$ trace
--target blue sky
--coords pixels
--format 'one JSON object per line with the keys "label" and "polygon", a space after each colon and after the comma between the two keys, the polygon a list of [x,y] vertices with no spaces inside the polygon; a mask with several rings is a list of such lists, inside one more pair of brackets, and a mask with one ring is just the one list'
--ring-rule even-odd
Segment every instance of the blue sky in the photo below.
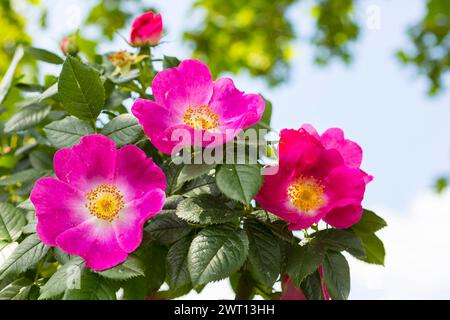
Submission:
{"label": "blue sky", "polygon": [[[414,69],[402,66],[395,58],[395,51],[409,45],[406,35],[406,28],[423,16],[425,0],[360,0],[359,5],[359,18],[363,25],[361,37],[354,49],[354,63],[347,67],[338,62],[322,69],[312,64],[313,51],[306,41],[297,40],[295,44],[296,54],[292,62],[292,76],[289,82],[275,89],[268,89],[263,82],[243,75],[234,78],[238,86],[248,92],[261,92],[272,101],[274,106],[273,128],[299,128],[304,123],[312,123],[320,132],[331,127],[342,127],[348,138],[357,141],[364,149],[363,169],[375,176],[375,180],[368,187],[365,200],[365,207],[377,209],[380,215],[390,217],[398,221],[407,221],[427,212],[415,212],[424,205],[413,206],[424,201],[443,201],[428,193],[435,178],[450,171],[450,91],[432,99],[426,95],[427,84],[424,78],[418,76]],[[189,58],[189,49],[181,43],[181,32],[192,25],[193,18],[188,14],[192,0],[159,0],[147,2],[158,8],[164,17],[167,33],[166,42],[157,52]],[[78,11],[83,17],[87,10],[87,5],[75,0],[57,1],[47,1],[51,6],[49,21],[52,32],[36,38],[35,45],[57,50],[57,41],[65,34],[73,31],[73,22],[77,20]],[[298,33],[304,38],[311,30],[311,21],[308,16],[307,1],[293,7],[289,14]],[[368,287],[362,279],[371,275],[372,268],[361,271],[354,281],[353,298],[378,298],[387,296],[383,290],[368,292]],[[372,30],[366,26],[367,10],[374,5],[380,10],[380,30]],[[401,223],[391,226],[388,238],[392,243],[392,251],[387,254],[399,254],[404,248],[398,245],[401,241],[394,236],[400,233]],[[126,44],[120,39],[113,45],[106,45],[104,49],[126,49]],[[76,16],[72,19],[67,19],[67,14]],[[389,271],[389,258],[385,270]]]}

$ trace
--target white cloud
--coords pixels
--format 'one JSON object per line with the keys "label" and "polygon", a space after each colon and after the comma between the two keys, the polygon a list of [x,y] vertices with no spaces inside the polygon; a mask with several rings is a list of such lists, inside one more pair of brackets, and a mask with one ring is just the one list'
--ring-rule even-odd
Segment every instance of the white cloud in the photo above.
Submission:
{"label": "white cloud", "polygon": [[350,258],[350,263],[352,279],[352,288],[350,299],[449,299],[450,293],[450,189],[448,191],[440,195],[430,192],[419,195],[413,202],[409,211],[402,214],[379,208],[376,212],[384,217],[388,223],[388,227],[380,231],[379,235],[385,244],[386,252],[385,268],[366,264]]}

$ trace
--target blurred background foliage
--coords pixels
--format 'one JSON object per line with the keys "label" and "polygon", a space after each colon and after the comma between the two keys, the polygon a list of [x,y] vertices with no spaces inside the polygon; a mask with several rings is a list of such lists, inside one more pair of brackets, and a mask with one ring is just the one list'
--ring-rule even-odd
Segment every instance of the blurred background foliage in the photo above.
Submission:
{"label": "blurred background foliage", "polygon": [[[216,76],[224,72],[236,74],[244,72],[252,76],[262,78],[271,86],[277,85],[289,79],[290,61],[295,57],[294,40],[300,36],[296,28],[299,22],[290,17],[289,10],[295,5],[304,4],[314,22],[314,29],[309,35],[300,35],[315,48],[315,64],[326,65],[335,60],[349,64],[352,60],[352,45],[358,40],[363,22],[364,8],[357,0],[282,0],[276,1],[254,0],[195,0],[191,11],[194,17],[197,12],[201,19],[192,19],[193,24],[184,32],[184,39],[195,57],[199,58],[210,64]],[[450,0],[427,0],[425,16],[408,30],[410,45],[397,53],[399,60],[408,65],[412,65],[430,81],[429,94],[437,94],[443,88],[444,78],[450,67]],[[101,0],[92,2],[92,6],[81,26],[81,31],[86,27],[97,28],[97,32],[91,33],[89,38],[77,33],[78,44],[82,52],[93,59],[97,41],[113,40],[117,36],[127,37],[128,29],[132,17],[145,10],[156,9],[150,7],[151,2],[135,0]],[[0,0],[0,75],[4,74],[17,44],[29,44],[33,38],[26,33],[26,21],[16,6],[29,6],[40,14],[41,20],[40,27],[45,30],[46,24],[47,10],[51,10],[43,0]],[[25,66],[30,67],[30,60],[24,58],[16,74],[20,74]]]}
{"label": "blurred background foliage", "polygon": [[434,95],[443,89],[443,78],[450,69],[450,1],[446,0],[429,0],[427,3],[427,10],[425,15],[422,20],[412,27],[408,31],[411,42],[411,48],[407,50],[398,51],[398,56],[404,63],[414,65],[418,70],[422,74],[428,78],[430,83],[429,94]]}

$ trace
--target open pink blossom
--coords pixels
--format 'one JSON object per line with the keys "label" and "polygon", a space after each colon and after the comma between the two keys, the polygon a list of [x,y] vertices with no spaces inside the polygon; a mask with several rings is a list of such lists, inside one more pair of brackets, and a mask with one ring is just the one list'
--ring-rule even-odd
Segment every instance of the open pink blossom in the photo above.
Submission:
{"label": "open pink blossom", "polygon": [[291,223],[290,229],[294,230],[307,228],[323,219],[327,223],[337,228],[347,228],[359,221],[362,213],[361,201],[363,200],[366,184],[373,179],[359,168],[362,160],[362,149],[355,143],[344,138],[343,130],[337,128],[329,129],[320,136],[312,126],[305,125],[298,130],[285,129],[281,131],[279,150],[279,157],[278,172],[274,175],[265,175],[263,185],[256,199],[263,208]]}
{"label": "open pink blossom", "polygon": [[137,248],[142,240],[144,223],[161,210],[165,200],[165,177],[161,169],[136,146],[129,145],[117,150],[114,141],[102,135],[90,135],[82,138],[79,144],[71,148],[58,150],[54,158],[54,165],[57,178],[42,178],[37,181],[31,193],[30,198],[35,207],[38,222],[37,231],[40,239],[47,245],[60,247],[66,253],[82,257],[90,268],[100,270],[112,267],[123,262],[131,252]]}
{"label": "open pink blossom", "polygon": [[158,44],[162,36],[163,26],[162,18],[160,14],[156,14],[151,11],[141,15],[133,22],[131,31],[130,36],[130,43],[134,46],[154,46]]}
{"label": "open pink blossom", "polygon": [[132,112],[137,118],[155,147],[163,153],[170,154],[178,151],[187,146],[215,146],[228,142],[238,135],[242,130],[258,123],[263,114],[265,103],[261,96],[254,94],[246,94],[238,90],[230,78],[220,78],[214,81],[207,66],[198,60],[185,60],[178,67],[167,69],[157,74],[153,81],[152,90],[155,101],[140,99],[136,100],[132,108]]}

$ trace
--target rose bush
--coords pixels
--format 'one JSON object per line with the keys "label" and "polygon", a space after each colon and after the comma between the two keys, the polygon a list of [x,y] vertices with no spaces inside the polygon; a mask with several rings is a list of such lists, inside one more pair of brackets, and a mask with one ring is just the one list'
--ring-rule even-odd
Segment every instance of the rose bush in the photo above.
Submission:
{"label": "rose bush", "polygon": [[386,225],[383,219],[362,207],[365,190],[372,177],[361,170],[362,150],[356,143],[345,138],[342,129],[330,129],[320,135],[309,125],[281,131],[279,143],[268,138],[272,105],[258,94],[240,92],[230,78],[212,79],[208,66],[197,60],[180,60],[171,56],[155,57],[151,49],[160,42],[162,31],[162,16],[149,12],[136,19],[132,27],[128,50],[98,54],[92,62],[77,45],[75,36],[67,36],[60,45],[65,58],[41,48],[28,48],[26,54],[44,62],[62,65],[59,75],[46,75],[44,83],[26,83],[12,75],[24,52],[22,47],[17,48],[15,57],[0,87],[0,104],[8,105],[6,97],[13,95],[21,97],[4,123],[0,122],[0,299],[170,299],[182,296],[193,290],[200,292],[208,283],[228,278],[238,299],[251,299],[257,295],[267,299],[347,299],[350,291],[350,272],[344,251],[365,262],[383,265],[385,248],[375,233]]}

